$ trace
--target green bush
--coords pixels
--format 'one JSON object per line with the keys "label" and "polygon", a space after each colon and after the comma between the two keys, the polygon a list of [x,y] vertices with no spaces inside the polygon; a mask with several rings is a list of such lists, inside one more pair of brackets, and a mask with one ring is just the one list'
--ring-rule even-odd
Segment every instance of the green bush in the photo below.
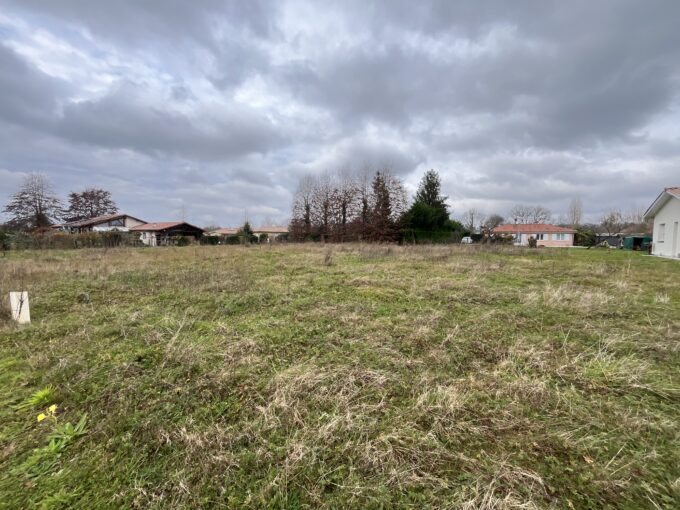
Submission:
{"label": "green bush", "polygon": [[438,244],[459,243],[462,237],[461,232],[448,230],[428,230],[411,228],[407,228],[402,231],[402,241],[406,244],[428,244],[426,243]]}

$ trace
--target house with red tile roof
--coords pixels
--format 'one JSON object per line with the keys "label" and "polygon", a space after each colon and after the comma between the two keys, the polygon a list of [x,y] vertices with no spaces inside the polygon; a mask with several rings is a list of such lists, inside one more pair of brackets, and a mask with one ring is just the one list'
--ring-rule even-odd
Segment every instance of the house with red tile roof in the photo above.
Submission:
{"label": "house with red tile roof", "polygon": [[644,220],[653,220],[652,249],[652,254],[667,257],[680,258],[680,187],[668,187],[663,190],[646,211],[644,215]]}
{"label": "house with red tile roof", "polygon": [[558,247],[568,247],[573,246],[576,230],[549,224],[521,224],[505,224],[497,227],[492,230],[493,235],[511,235],[514,239],[514,244],[518,246],[528,246],[530,236],[537,240],[537,246]]}

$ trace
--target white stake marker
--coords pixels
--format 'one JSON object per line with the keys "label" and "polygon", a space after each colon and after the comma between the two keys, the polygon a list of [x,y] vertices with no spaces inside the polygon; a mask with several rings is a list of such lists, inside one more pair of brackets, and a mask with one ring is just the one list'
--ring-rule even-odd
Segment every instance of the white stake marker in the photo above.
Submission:
{"label": "white stake marker", "polygon": [[10,292],[10,302],[12,318],[20,324],[30,324],[30,314],[28,292],[24,291],[22,292]]}

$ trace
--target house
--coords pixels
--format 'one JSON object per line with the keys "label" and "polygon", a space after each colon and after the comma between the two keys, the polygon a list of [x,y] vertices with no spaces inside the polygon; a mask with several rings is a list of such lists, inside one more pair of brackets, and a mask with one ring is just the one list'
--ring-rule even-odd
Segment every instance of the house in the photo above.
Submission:
{"label": "house", "polygon": [[273,241],[282,238],[284,238],[288,235],[289,231],[288,227],[278,226],[266,226],[253,229],[253,233],[259,238],[264,234],[266,235],[267,239]]}
{"label": "house", "polygon": [[647,210],[643,216],[646,221],[653,220],[652,248],[651,254],[668,257],[680,258],[680,233],[679,229],[680,219],[680,187],[668,187],[663,190]]}
{"label": "house", "polygon": [[82,220],[68,222],[58,225],[52,227],[66,232],[72,233],[93,232],[107,232],[112,231],[127,232],[133,227],[147,223],[138,218],[125,214],[115,214],[111,215],[105,215]]}
{"label": "house", "polygon": [[[260,239],[263,235],[270,240],[275,240],[287,236],[289,231],[288,227],[276,226],[257,227],[253,229],[253,235]],[[207,235],[220,237],[227,236],[233,236],[238,234],[240,230],[239,228],[220,228],[215,230],[210,231]]]}
{"label": "house", "polygon": [[528,246],[530,237],[536,238],[538,246],[559,247],[568,247],[573,246],[575,230],[548,224],[505,224],[492,229],[492,233],[498,235],[511,235],[514,239],[514,244],[518,246]]}
{"label": "house", "polygon": [[188,223],[179,221],[181,222],[165,222],[147,223],[130,228],[130,232],[139,233],[142,243],[149,246],[165,246],[173,244],[174,238],[187,237],[193,237],[198,240],[204,233],[203,229],[194,226]]}
{"label": "house", "polygon": [[207,233],[207,235],[217,237],[228,236],[232,236],[237,234],[239,230],[238,228],[218,228],[220,229],[213,230]]}

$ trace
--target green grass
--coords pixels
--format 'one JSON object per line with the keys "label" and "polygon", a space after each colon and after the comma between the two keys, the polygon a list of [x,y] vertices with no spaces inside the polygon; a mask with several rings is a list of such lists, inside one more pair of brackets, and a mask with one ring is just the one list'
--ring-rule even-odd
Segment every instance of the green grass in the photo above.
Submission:
{"label": "green grass", "polygon": [[[280,246],[13,252],[0,259],[0,288],[4,307],[9,290],[29,290],[33,323],[23,328],[9,323],[6,309],[0,319],[0,508],[678,508],[680,502],[680,263],[625,251],[482,249],[477,247],[315,246]],[[42,405],[55,401],[59,410],[55,418],[37,422]],[[63,447],[50,449],[51,441],[68,431]],[[75,430],[85,414],[88,420],[77,434]],[[51,393],[32,401],[47,387]]]}

